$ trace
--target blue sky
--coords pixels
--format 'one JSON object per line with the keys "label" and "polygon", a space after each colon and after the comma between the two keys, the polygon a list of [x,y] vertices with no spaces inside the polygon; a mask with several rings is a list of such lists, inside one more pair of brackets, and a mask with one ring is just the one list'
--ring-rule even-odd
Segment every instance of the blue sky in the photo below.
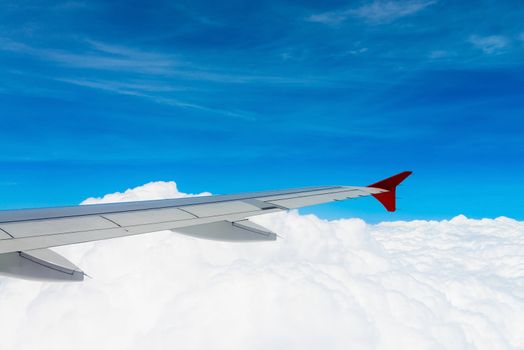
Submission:
{"label": "blue sky", "polygon": [[369,220],[430,218],[441,219],[463,214],[473,217],[508,216],[523,220],[521,200],[524,196],[524,145],[524,6],[518,1],[271,1],[254,2],[164,1],[67,1],[1,1],[0,6],[0,209],[76,204],[85,198],[123,190],[154,180],[177,180],[182,191],[223,193],[316,185],[365,185],[406,169],[415,172],[400,189],[399,213],[389,214],[370,198],[306,209],[328,218],[358,216]]}

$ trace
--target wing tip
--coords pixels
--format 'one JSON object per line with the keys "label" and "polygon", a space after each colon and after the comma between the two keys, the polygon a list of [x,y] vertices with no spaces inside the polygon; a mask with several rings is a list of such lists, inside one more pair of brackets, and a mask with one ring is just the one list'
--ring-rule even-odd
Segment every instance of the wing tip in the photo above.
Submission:
{"label": "wing tip", "polygon": [[372,196],[378,200],[386,209],[387,211],[392,212],[396,212],[396,187],[408,177],[412,174],[412,171],[404,171],[380,181],[373,184],[366,186],[368,187],[379,188],[388,191],[383,193],[373,194]]}

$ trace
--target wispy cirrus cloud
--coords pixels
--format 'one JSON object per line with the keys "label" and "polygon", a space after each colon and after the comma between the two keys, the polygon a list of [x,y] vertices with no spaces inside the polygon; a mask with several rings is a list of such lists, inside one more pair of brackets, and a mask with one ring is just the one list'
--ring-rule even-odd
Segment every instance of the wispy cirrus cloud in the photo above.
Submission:
{"label": "wispy cirrus cloud", "polygon": [[509,40],[505,36],[499,35],[481,36],[473,35],[469,38],[469,42],[476,48],[482,50],[486,54],[494,54],[498,53],[509,45]]}
{"label": "wispy cirrus cloud", "polygon": [[337,11],[331,11],[313,15],[307,18],[308,21],[335,25],[340,23],[351,17],[358,17],[374,24],[380,24],[390,22],[402,17],[414,14],[422,10],[431,5],[436,3],[436,0],[429,0],[423,1],[417,0],[400,2],[402,1],[382,1],[378,0],[371,3],[363,5],[359,7]]}
{"label": "wispy cirrus cloud", "polygon": [[92,70],[141,74],[152,77],[173,78],[224,83],[233,83],[237,84],[250,83],[285,84],[298,84],[311,83],[313,79],[306,79],[268,74],[252,74],[244,71],[224,70],[217,67],[202,66],[192,62],[190,58],[185,58],[162,52],[155,52],[124,46],[110,44],[89,40],[85,40],[86,45],[76,51],[37,47],[0,37],[0,51],[8,52],[33,57],[37,59],[69,68]]}
{"label": "wispy cirrus cloud", "polygon": [[88,88],[103,90],[110,92],[126,95],[140,96],[144,93],[168,93],[180,91],[186,91],[190,89],[184,87],[177,87],[172,84],[168,85],[161,82],[153,82],[145,80],[135,80],[121,81],[102,79],[98,79],[78,77],[73,78],[65,77],[57,78],[54,80],[61,82]]}
{"label": "wispy cirrus cloud", "polygon": [[313,79],[302,79],[275,75],[253,74],[243,71],[226,71],[216,67],[200,66],[189,59],[162,52],[156,52],[120,45],[116,45],[90,40],[84,40],[82,45],[74,50],[67,50],[29,45],[25,43],[0,37],[0,50],[22,57],[29,57],[43,63],[52,65],[61,69],[60,75],[38,72],[39,78],[45,79],[121,95],[138,97],[159,104],[217,114],[233,118],[253,120],[252,113],[236,109],[210,107],[204,103],[196,103],[181,93],[189,90],[210,89],[199,84],[212,84],[219,86],[234,84],[299,84],[313,83]]}
{"label": "wispy cirrus cloud", "polygon": [[80,79],[62,78],[58,78],[55,80],[62,82],[87,88],[100,90],[116,94],[138,97],[159,104],[187,109],[191,109],[220,115],[232,118],[248,120],[255,120],[251,113],[244,111],[220,108],[215,108],[204,105],[186,101],[170,95],[166,96],[160,94],[184,90],[183,88],[177,89],[167,85],[157,84],[153,84],[146,82],[138,82],[132,83],[118,82],[107,80]]}
{"label": "wispy cirrus cloud", "polygon": [[306,18],[307,21],[312,22],[316,22],[326,24],[336,25],[346,20],[351,14],[351,10],[345,10],[341,11],[333,11],[312,15]]}
{"label": "wispy cirrus cloud", "polygon": [[80,68],[106,70],[131,71],[146,73],[160,74],[165,72],[177,65],[177,61],[169,55],[153,53],[119,46],[114,46],[91,41],[87,41],[88,45],[87,49],[76,51],[37,47],[20,42],[14,41],[7,39],[1,39],[2,50],[19,54],[28,55],[44,60],[75,68]]}
{"label": "wispy cirrus cloud", "polygon": [[431,5],[436,3],[436,0],[422,1],[414,0],[416,1],[405,1],[401,2],[393,1],[375,1],[370,4],[362,6],[354,10],[355,15],[371,22],[378,23],[382,23],[392,21],[402,17],[414,14],[422,10]]}

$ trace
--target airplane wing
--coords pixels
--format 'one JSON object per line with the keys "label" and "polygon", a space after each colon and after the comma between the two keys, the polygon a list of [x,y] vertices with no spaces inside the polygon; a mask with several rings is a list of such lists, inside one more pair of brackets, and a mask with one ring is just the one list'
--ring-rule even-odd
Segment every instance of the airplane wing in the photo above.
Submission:
{"label": "airplane wing", "polygon": [[164,230],[170,230],[200,238],[227,241],[270,241],[276,239],[276,234],[247,220],[252,216],[371,195],[381,202],[388,211],[395,211],[395,188],[412,172],[404,172],[366,187],[346,186],[329,186],[225,195],[146,201],[21,210],[0,211],[0,273],[18,277],[51,280],[83,280],[85,274],[73,264],[48,248],[65,245],[133,235]]}

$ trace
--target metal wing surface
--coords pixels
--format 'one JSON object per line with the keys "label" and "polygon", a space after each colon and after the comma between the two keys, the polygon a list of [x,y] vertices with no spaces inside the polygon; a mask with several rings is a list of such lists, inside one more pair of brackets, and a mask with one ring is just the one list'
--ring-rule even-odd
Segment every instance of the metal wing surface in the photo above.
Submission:
{"label": "metal wing surface", "polygon": [[[65,245],[133,235],[164,230],[170,230],[200,238],[228,241],[267,241],[276,239],[276,234],[249,221],[248,217],[324,203],[372,195],[380,201],[390,212],[395,209],[394,193],[397,184],[411,173],[405,172],[367,187],[343,186],[330,186],[212,196],[146,201],[21,210],[0,211],[0,272],[20,277],[34,278],[83,280],[83,273],[72,264],[47,248]],[[48,276],[50,270],[57,278]]]}

